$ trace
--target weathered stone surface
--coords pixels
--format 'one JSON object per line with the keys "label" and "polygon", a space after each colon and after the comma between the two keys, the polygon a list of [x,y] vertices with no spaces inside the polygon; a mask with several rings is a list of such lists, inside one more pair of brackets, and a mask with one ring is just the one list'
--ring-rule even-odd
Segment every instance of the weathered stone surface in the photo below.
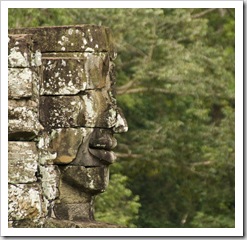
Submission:
{"label": "weathered stone surface", "polygon": [[39,218],[40,217],[42,212],[41,207],[42,203],[41,202],[41,192],[40,187],[36,184],[14,184],[16,185],[9,184],[8,199],[8,213],[9,211],[8,219],[11,220],[15,220],[30,219],[34,220]]}
{"label": "weathered stone surface", "polygon": [[116,113],[117,111],[116,117],[116,121],[114,125],[113,130],[116,133],[120,133],[127,132],[128,130],[128,125],[123,113],[121,109],[119,108],[117,108]]}
{"label": "weathered stone surface", "polygon": [[105,87],[106,78],[109,67],[109,58],[107,54],[103,53],[94,54],[92,53],[67,53],[63,54],[44,54],[42,62],[43,64],[43,77],[42,77],[40,93],[42,95],[73,95],[78,93],[87,89],[97,89]]}
{"label": "weathered stone surface", "polygon": [[35,41],[39,45],[34,47],[40,48],[41,52],[104,52],[109,52],[113,59],[116,55],[114,48],[111,34],[110,29],[102,26],[90,25],[75,25],[73,26],[64,26],[52,27],[32,28],[9,29],[9,34],[18,34],[22,33],[29,34],[33,34],[34,43]]}
{"label": "weathered stone surface", "polygon": [[42,80],[41,85],[40,95],[61,95],[72,94],[70,95],[76,94],[81,91],[85,91],[87,83],[86,75],[84,71],[83,66],[80,59],[57,59],[53,58],[51,59],[43,59],[43,76]]}
{"label": "weathered stone surface", "polygon": [[92,89],[105,87],[106,83],[106,79],[109,69],[109,55],[105,53],[94,54],[88,53],[84,53],[85,61],[84,67],[87,80],[87,89]]}
{"label": "weathered stone surface", "polygon": [[41,73],[41,67],[33,67],[32,69],[31,67],[32,73],[32,95],[31,100],[32,100],[38,103],[39,102],[39,98],[40,94],[39,95],[40,89]]}
{"label": "weathered stone surface", "polygon": [[39,91],[39,85],[40,79],[38,67],[37,69],[32,68],[9,68],[8,71],[8,99],[14,99],[18,100],[24,98],[29,98],[34,100],[38,103]]}
{"label": "weathered stone surface", "polygon": [[9,68],[8,71],[8,98],[11,99],[17,99],[31,97],[32,95],[32,73],[31,69],[27,68]]}
{"label": "weathered stone surface", "polygon": [[36,175],[38,163],[38,154],[35,142],[10,142],[9,140],[8,145],[8,182],[11,183],[29,183],[37,181]]}
{"label": "weathered stone surface", "polygon": [[41,228],[43,227],[46,220],[45,218],[40,218],[36,220],[29,219],[25,219],[16,221],[17,220],[13,221],[9,221],[10,224],[11,222],[11,226],[8,227],[11,228],[9,227],[16,228]]}
{"label": "weathered stone surface", "polygon": [[67,164],[73,161],[76,157],[79,147],[83,142],[85,137],[89,135],[93,130],[94,129],[82,128],[66,128],[62,129],[56,129],[52,130],[51,135],[51,140],[49,146],[49,151],[52,152],[56,152],[57,156],[55,160],[54,158],[54,163],[59,164]]}
{"label": "weathered stone surface", "polygon": [[38,221],[28,220],[26,219],[18,221],[9,221],[9,227],[20,228],[124,228],[124,226],[94,221],[88,221],[90,220],[82,221],[60,220],[52,218],[42,219],[42,218]]}
{"label": "weathered stone surface", "polygon": [[64,181],[61,179],[60,183],[59,188],[60,195],[59,200],[55,201],[58,203],[69,203],[67,204],[74,203],[86,203],[91,202],[92,198],[91,194],[86,192],[82,191],[82,189],[75,187],[68,182]]}
{"label": "weathered stone surface", "polygon": [[69,164],[81,166],[99,166],[108,165],[114,162],[116,158],[114,154],[111,150],[116,147],[117,143],[116,139],[113,137],[113,133],[111,129],[89,128],[60,128],[56,129],[53,129],[49,132],[43,132],[42,136],[39,137],[39,141],[38,145],[39,151],[39,158],[40,164],[44,165],[49,164],[58,164],[60,165]]}
{"label": "weathered stone surface", "polygon": [[33,53],[33,44],[32,35],[28,34],[18,34],[14,35],[9,35],[8,52],[8,66],[13,68],[14,67],[23,67],[40,66],[41,64],[41,54],[39,50],[34,51]]}
{"label": "weathered stone surface", "polygon": [[52,164],[54,163],[54,159],[56,159],[57,155],[57,153],[55,152],[51,152],[49,149],[51,138],[49,132],[43,131],[41,136],[39,138],[37,146],[39,150],[39,163],[42,165],[47,165]]}
{"label": "weathered stone surface", "polygon": [[63,169],[61,173],[62,181],[66,182],[66,183],[71,185],[75,188],[82,190],[80,191],[88,192],[92,194],[96,194],[102,192],[104,192],[107,186],[108,186],[109,178],[109,168],[105,166],[103,167],[98,167],[88,168],[80,166],[68,166]]}
{"label": "weathered stone surface", "polygon": [[110,102],[109,95],[101,91],[88,91],[85,95],[71,96],[60,96],[56,97],[44,96],[40,97],[40,121],[44,127],[49,128],[74,127],[100,127],[109,128],[113,127],[116,123],[116,111]]}
{"label": "weathered stone surface", "polygon": [[28,140],[32,139],[36,136],[38,135],[39,131],[43,129],[42,125],[39,122],[38,112],[38,107],[37,103],[31,100],[18,100],[20,101],[9,100],[8,103],[8,122],[9,140]]}
{"label": "weathered stone surface", "polygon": [[50,97],[46,97],[42,96],[44,97],[40,97],[40,120],[43,126],[47,128],[51,128],[72,127],[85,126],[86,122],[85,115],[85,104],[81,96],[68,96]]}
{"label": "weathered stone surface", "polygon": [[21,34],[17,35],[9,35],[8,52],[8,66],[11,67],[29,67],[31,62],[32,56],[32,47],[33,43],[32,40],[31,35]]}
{"label": "weathered stone surface", "polygon": [[45,222],[43,226],[45,228],[124,228],[124,226],[116,225],[107,223],[103,223],[94,221],[75,221],[63,220],[59,220],[52,218],[48,218]]}
{"label": "weathered stone surface", "polygon": [[93,220],[92,211],[91,209],[92,207],[90,202],[86,203],[71,203],[73,204],[63,203],[55,204],[54,208],[54,212],[57,219],[62,220],[85,221],[83,220]]}
{"label": "weathered stone surface", "polygon": [[111,150],[117,146],[117,141],[115,137],[114,138],[113,133],[111,129],[109,129],[95,128],[94,130],[93,128],[93,133],[91,134],[89,142],[89,146],[90,148],[99,149]]}
{"label": "weathered stone surface", "polygon": [[115,162],[116,158],[115,154],[111,151],[117,144],[117,142],[113,135],[112,129],[111,129],[94,128],[93,132],[86,138],[79,148],[77,153],[76,158],[71,164],[72,165],[83,166],[88,167],[109,165]]}
{"label": "weathered stone surface", "polygon": [[[104,192],[108,184],[109,178],[109,172],[108,165],[114,162],[116,158],[112,150],[117,144],[112,132],[122,132],[127,131],[127,124],[121,112],[117,107],[114,91],[115,80],[113,59],[115,54],[109,29],[101,26],[81,25],[79,26],[65,26],[10,30],[10,34],[23,33],[27,35],[10,35],[9,40],[9,135],[10,145],[9,164],[9,223],[10,227],[108,227],[107,224],[93,222],[93,203],[95,195]],[[49,219],[56,216],[57,220]],[[31,140],[36,142],[26,142]]]}
{"label": "weathered stone surface", "polygon": [[49,165],[47,166],[40,166],[39,168],[41,176],[42,188],[43,195],[49,200],[53,200],[59,196],[59,191],[58,189],[59,185],[59,181],[60,173],[57,165]]}

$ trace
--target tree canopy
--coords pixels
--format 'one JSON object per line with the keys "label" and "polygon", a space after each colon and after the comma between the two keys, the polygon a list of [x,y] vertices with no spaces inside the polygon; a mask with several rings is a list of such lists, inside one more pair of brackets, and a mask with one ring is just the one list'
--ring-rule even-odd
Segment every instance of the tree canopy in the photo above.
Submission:
{"label": "tree canopy", "polygon": [[235,134],[234,130],[235,122],[234,114],[235,108],[235,72],[234,68],[235,50],[235,9],[157,9],[54,9],[50,8],[38,9],[9,9],[9,28],[57,25],[92,24],[108,26],[112,30],[118,52],[116,64],[118,103],[122,108],[129,125],[129,133],[117,136],[119,144],[116,150],[119,161],[112,169],[110,185],[105,193],[97,197],[96,216],[98,220],[122,224],[131,227],[177,227],[235,227]]}

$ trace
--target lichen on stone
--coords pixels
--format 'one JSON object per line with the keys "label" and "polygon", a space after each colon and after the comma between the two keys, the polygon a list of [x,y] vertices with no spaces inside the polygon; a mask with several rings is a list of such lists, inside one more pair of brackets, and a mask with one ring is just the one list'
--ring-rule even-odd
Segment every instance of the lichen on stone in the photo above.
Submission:
{"label": "lichen on stone", "polygon": [[38,163],[38,154],[37,149],[35,145],[35,142],[25,142],[21,141],[23,142],[8,142],[8,151],[9,149],[8,160],[9,160],[8,167],[9,172],[8,177],[8,182],[11,183],[30,183],[38,181],[36,175]]}
{"label": "lichen on stone", "polygon": [[18,99],[32,96],[32,71],[28,68],[9,68],[8,71],[8,92],[9,98],[16,99]]}
{"label": "lichen on stone", "polygon": [[41,176],[42,187],[42,191],[45,197],[49,200],[53,200],[59,196],[59,192],[58,188],[59,182],[59,177],[60,175],[58,167],[54,165],[49,165],[47,166],[40,166],[39,168]]}
{"label": "lichen on stone", "polygon": [[30,219],[34,220],[39,218],[40,217],[42,212],[41,209],[41,201],[40,190],[37,184],[29,185],[18,184],[12,185],[14,184],[9,184],[8,195],[9,204],[8,205],[8,214],[9,212],[8,219],[11,220],[17,220]]}
{"label": "lichen on stone", "polygon": [[8,63],[10,67],[29,67],[30,65],[27,57],[27,53],[21,53],[19,49],[19,47],[14,47],[10,49],[10,54],[8,56]]}

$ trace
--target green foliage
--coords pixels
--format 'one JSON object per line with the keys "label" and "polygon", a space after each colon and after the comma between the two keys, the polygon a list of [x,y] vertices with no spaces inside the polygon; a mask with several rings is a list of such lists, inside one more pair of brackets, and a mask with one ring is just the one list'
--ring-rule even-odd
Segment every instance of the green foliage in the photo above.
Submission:
{"label": "green foliage", "polygon": [[107,192],[102,194],[96,198],[96,203],[95,216],[96,220],[109,223],[112,223],[127,227],[137,227],[132,223],[138,219],[138,211],[140,206],[139,199],[137,195],[134,196],[131,190],[126,187],[127,182],[128,178],[120,173],[112,173],[111,176],[109,185],[107,189]]}
{"label": "green foliage", "polygon": [[205,228],[213,228],[211,227],[218,228],[233,228],[235,225],[234,219],[230,217],[228,217],[224,215],[218,215],[216,216],[212,215],[208,215],[203,212],[198,212],[194,218],[192,222],[193,225],[196,229],[196,227]]}
{"label": "green foliage", "polygon": [[89,23],[108,26],[112,29],[118,51],[118,57],[116,61],[118,85],[118,103],[123,109],[129,125],[129,132],[118,137],[117,151],[120,157],[119,167],[113,171],[108,191],[97,198],[96,215],[99,219],[129,226],[146,227],[234,227],[235,183],[235,148],[234,129],[235,73],[234,69],[235,53],[234,38],[235,16],[234,9],[9,9],[9,27],[34,26]]}

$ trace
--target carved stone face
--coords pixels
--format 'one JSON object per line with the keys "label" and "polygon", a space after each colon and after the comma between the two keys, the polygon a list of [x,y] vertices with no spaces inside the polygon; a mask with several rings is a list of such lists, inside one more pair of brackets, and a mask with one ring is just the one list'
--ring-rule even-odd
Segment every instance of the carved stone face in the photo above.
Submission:
{"label": "carved stone face", "polygon": [[[117,106],[114,91],[115,80],[114,75],[114,64],[109,60],[109,56],[105,53],[100,55],[92,53],[80,54],[66,54],[52,55],[54,54],[44,54],[43,59],[43,78],[41,86],[40,109],[40,121],[50,136],[51,141],[48,147],[49,151],[56,154],[54,161],[57,164],[67,164],[90,167],[91,166],[97,166],[108,165],[114,162],[116,158],[114,154],[111,150],[118,144],[113,135],[115,133],[127,132],[128,128],[127,123],[122,112]],[[64,77],[65,73],[70,73],[72,77]]]}
{"label": "carved stone face", "polygon": [[[28,52],[23,55],[15,53],[20,50],[21,41],[13,42],[14,46],[10,51],[10,64],[14,64],[17,56],[21,66],[28,66],[33,64],[41,69],[34,71],[28,68],[10,70],[12,84],[9,87],[10,94],[15,100],[9,100],[9,140],[30,140],[38,137],[39,160],[41,164],[73,165],[89,167],[109,165],[117,159],[111,150],[118,144],[112,134],[128,131],[127,123],[122,112],[117,106],[114,94],[115,90],[115,80],[114,64],[112,60],[115,56],[114,50],[108,30],[102,27],[83,25],[85,26],[40,28],[36,29],[16,29],[13,33],[32,34],[33,46],[29,35],[19,35],[29,39],[22,42],[24,47],[20,52]],[[16,87],[20,73],[24,80],[22,85]],[[26,55],[30,58],[30,63],[24,60]],[[30,48],[36,52],[29,55]],[[21,89],[24,94],[19,94]],[[25,45],[27,41],[29,45]]]}
{"label": "carved stone face", "polygon": [[[20,170],[15,174],[10,175],[10,183],[32,183],[39,188],[33,188],[37,196],[42,195],[43,203],[38,205],[46,206],[39,216],[47,216],[48,212],[52,212],[57,219],[76,220],[93,219],[93,196],[104,191],[108,184],[109,172],[108,165],[113,164],[116,158],[112,150],[118,143],[112,134],[128,131],[128,126],[122,112],[118,107],[115,96],[114,51],[110,34],[107,28],[90,25],[83,25],[79,26],[68,26],[27,29],[13,29],[9,38],[9,102],[8,106],[9,114],[9,154],[12,158],[10,169],[24,169],[27,176],[21,177]],[[32,185],[27,185],[24,189],[28,189]],[[20,153],[15,155],[16,148]],[[15,205],[20,206],[17,199]],[[21,157],[24,161],[19,161]]]}

